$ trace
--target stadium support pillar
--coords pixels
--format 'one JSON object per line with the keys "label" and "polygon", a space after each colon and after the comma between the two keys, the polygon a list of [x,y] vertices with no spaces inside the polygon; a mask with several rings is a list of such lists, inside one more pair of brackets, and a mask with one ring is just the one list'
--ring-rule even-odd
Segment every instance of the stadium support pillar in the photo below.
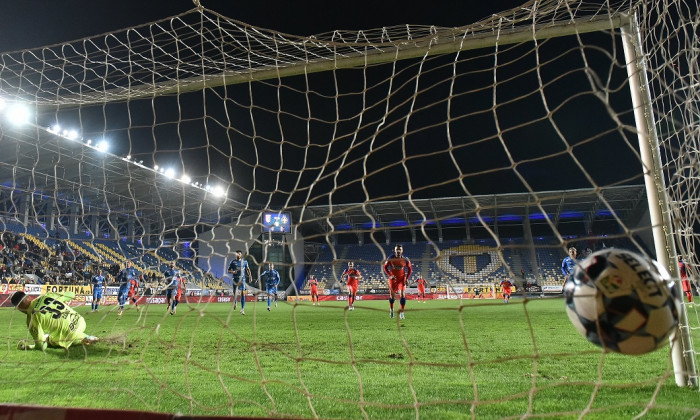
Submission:
{"label": "stadium support pillar", "polygon": [[113,239],[118,240],[119,238],[119,224],[118,217],[115,213],[112,213],[108,214],[107,219],[109,226],[109,235],[110,239]]}
{"label": "stadium support pillar", "polygon": [[[464,216],[465,228],[465,242],[470,243],[471,238],[471,234],[470,230],[468,213],[467,210],[466,205],[464,200],[462,200],[462,208]],[[440,240],[442,243],[442,238]]]}
{"label": "stadium support pillar", "polygon": [[30,200],[31,196],[28,194],[23,196],[21,207],[21,211],[23,215],[23,224],[25,227],[28,226],[29,220],[29,214]]}
{"label": "stadium support pillar", "polygon": [[128,240],[133,241],[134,241],[135,231],[135,224],[133,218],[130,217],[127,221],[127,236]]}
{"label": "stadium support pillar", "polygon": [[72,236],[73,235],[77,235],[78,233],[78,217],[79,207],[76,205],[74,205],[70,207],[69,221],[69,230]]}
{"label": "stadium support pillar", "polygon": [[[678,289],[682,290],[678,273],[678,266],[675,262],[676,252],[672,226],[658,138],[648,81],[647,70],[637,18],[636,14],[627,18],[627,22],[620,28],[635,119],[648,203],[657,261],[662,265],[668,268],[672,276],[676,281]],[[672,338],[672,359],[677,386],[698,386],[693,346],[689,328],[686,305],[681,305],[679,328]]]}
{"label": "stadium support pillar", "polygon": [[[437,217],[434,216],[438,214],[437,213],[433,202],[431,199],[430,203],[431,211],[432,211],[433,219],[435,222],[438,234],[438,243],[442,243],[444,239],[442,227],[440,220],[439,221]],[[406,216],[406,220],[410,223],[408,216]],[[415,240],[414,238],[414,242],[415,244]]]}
{"label": "stadium support pillar", "polygon": [[50,203],[49,208],[49,220],[47,228],[49,230],[55,230],[56,224],[56,209],[54,205]]}
{"label": "stadium support pillar", "polygon": [[535,279],[539,280],[540,276],[536,250],[532,233],[530,221],[529,217],[526,216],[529,214],[529,208],[526,207],[526,215],[523,219],[523,236],[526,243],[528,247],[528,254],[530,262],[532,269],[532,273],[535,277]]}
{"label": "stadium support pillar", "polygon": [[98,238],[100,235],[100,225],[99,220],[100,222],[100,217],[97,215],[91,215],[90,218],[90,228],[92,231],[95,238]]}
{"label": "stadium support pillar", "polygon": [[142,242],[142,245],[146,246],[150,246],[152,242],[151,239],[151,227],[150,223],[143,223],[143,228],[144,230]]}

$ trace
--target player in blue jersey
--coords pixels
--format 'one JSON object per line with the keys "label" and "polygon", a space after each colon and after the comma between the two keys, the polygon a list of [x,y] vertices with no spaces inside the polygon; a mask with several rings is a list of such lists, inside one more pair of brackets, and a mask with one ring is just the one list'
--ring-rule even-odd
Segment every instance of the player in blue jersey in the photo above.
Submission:
{"label": "player in blue jersey", "polygon": [[241,299],[241,315],[245,315],[244,306],[245,306],[246,284],[246,279],[251,279],[252,277],[247,260],[243,259],[241,250],[237,250],[235,253],[235,259],[232,260],[228,268],[228,272],[232,274],[232,282],[234,290],[234,311],[236,307],[237,302],[236,295],[240,291]]}
{"label": "player in blue jersey", "polygon": [[132,279],[137,279],[137,273],[130,260],[127,260],[125,268],[121,270],[117,276],[117,282],[119,283],[118,298],[119,309],[118,316],[121,316],[128,297],[128,294]]}
{"label": "player in blue jersey", "polygon": [[171,261],[168,269],[164,272],[165,278],[165,283],[164,290],[166,290],[166,298],[167,308],[172,316],[175,314],[177,306],[181,297],[181,284],[180,273],[176,266],[176,261]]}
{"label": "player in blue jersey", "polygon": [[97,275],[93,276],[91,281],[92,295],[92,304],[91,308],[93,312],[97,311],[101,300],[103,297],[103,293],[106,287],[106,279],[103,274],[101,269],[99,269]]}
{"label": "player in blue jersey", "polygon": [[274,269],[274,263],[269,263],[267,270],[261,274],[261,278],[264,283],[266,287],[267,297],[267,310],[271,312],[271,304],[274,297],[274,306],[277,307],[277,295],[278,291],[277,289],[280,282],[280,276],[277,270]]}
{"label": "player in blue jersey", "polygon": [[575,247],[571,247],[568,249],[569,255],[563,259],[562,263],[561,268],[563,274],[568,277],[574,270],[577,264],[577,260],[576,258],[577,254],[577,250]]}

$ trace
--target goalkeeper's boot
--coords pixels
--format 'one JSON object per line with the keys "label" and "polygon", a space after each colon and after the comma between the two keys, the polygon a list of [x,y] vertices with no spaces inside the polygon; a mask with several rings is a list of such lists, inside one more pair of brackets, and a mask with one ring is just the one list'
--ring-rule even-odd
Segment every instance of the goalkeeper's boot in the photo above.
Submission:
{"label": "goalkeeper's boot", "polygon": [[94,344],[99,341],[99,338],[94,336],[86,336],[83,340],[83,344],[88,345],[88,346]]}
{"label": "goalkeeper's boot", "polygon": [[276,308],[278,305],[276,300],[274,303]]}
{"label": "goalkeeper's boot", "polygon": [[269,305],[267,308],[268,311],[271,311],[271,309]]}
{"label": "goalkeeper's boot", "polygon": [[405,316],[403,311],[402,310],[399,314],[399,318],[403,320],[404,318],[405,320]]}
{"label": "goalkeeper's boot", "polygon": [[245,313],[244,309],[241,309],[240,313],[241,315],[245,315]]}
{"label": "goalkeeper's boot", "polygon": [[394,318],[394,311],[392,308],[390,311],[390,318]]}

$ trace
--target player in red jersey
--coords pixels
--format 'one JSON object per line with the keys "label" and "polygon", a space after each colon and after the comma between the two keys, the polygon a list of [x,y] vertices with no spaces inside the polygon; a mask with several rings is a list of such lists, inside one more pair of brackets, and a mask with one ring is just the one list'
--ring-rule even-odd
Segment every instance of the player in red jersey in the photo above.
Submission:
{"label": "player in red jersey", "polygon": [[139,284],[136,278],[131,278],[128,283],[129,290],[128,291],[127,298],[136,306],[134,307],[138,309],[137,297],[137,292],[139,285]]}
{"label": "player in red jersey", "polygon": [[427,284],[427,281],[424,279],[419,274],[419,277],[416,282],[417,283],[418,293],[418,299],[422,299],[422,303],[425,303],[425,292]]}
{"label": "player in red jersey", "polygon": [[311,275],[308,281],[308,283],[310,287],[311,296],[313,304],[313,305],[320,304],[318,300],[318,282],[313,275]]}
{"label": "player in red jersey", "polygon": [[405,289],[413,270],[409,259],[403,255],[403,248],[401,244],[395,245],[395,253],[385,261],[383,268],[388,277],[390,297],[389,301],[390,305],[390,317],[394,318],[394,303],[396,294],[399,293],[400,297],[400,307],[399,319],[405,319],[404,313],[406,300],[405,295]]}
{"label": "player in red jersey", "polygon": [[678,258],[679,272],[679,276],[680,274],[682,288],[688,300],[688,302],[692,302],[693,300],[692,290],[690,282],[688,278],[687,265],[682,261],[682,257],[679,256]]}
{"label": "player in red jersey", "polygon": [[348,268],[342,273],[341,278],[341,282],[343,281],[343,277],[347,276],[348,302],[348,310],[353,311],[354,309],[354,305],[358,288],[359,280],[362,276],[358,270],[354,268],[354,262],[348,262]]}
{"label": "player in red jersey", "polygon": [[179,278],[178,287],[177,291],[176,298],[178,302],[182,300],[181,298],[183,294],[183,291],[186,295],[186,280],[185,276],[181,274]]}
{"label": "player in red jersey", "polygon": [[512,287],[514,286],[510,279],[506,278],[506,279],[502,280],[500,284],[500,287],[501,285],[503,291],[504,303],[509,303],[510,297],[511,297]]}

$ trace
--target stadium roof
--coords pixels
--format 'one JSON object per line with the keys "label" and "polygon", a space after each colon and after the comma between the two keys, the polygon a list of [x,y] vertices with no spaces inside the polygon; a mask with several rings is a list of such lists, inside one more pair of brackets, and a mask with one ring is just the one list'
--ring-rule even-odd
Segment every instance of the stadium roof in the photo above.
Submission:
{"label": "stadium roof", "polygon": [[44,128],[34,128],[2,133],[3,152],[0,156],[0,176],[2,203],[0,210],[9,213],[18,213],[22,207],[22,197],[30,198],[38,216],[51,211],[45,206],[50,203],[57,208],[60,214],[71,214],[70,207],[80,206],[79,214],[107,215],[139,218],[144,223],[148,222],[165,227],[202,223],[215,224],[232,214],[239,214],[243,207],[229,198],[225,200],[211,191],[172,179],[159,172],[125,158],[102,152],[81,142],[48,133]]}
{"label": "stadium roof", "polygon": [[396,229],[402,227],[420,227],[421,224],[443,226],[454,224],[461,225],[480,222],[479,218],[489,225],[493,225],[494,221],[505,224],[510,222],[521,223],[526,214],[532,225],[548,223],[547,218],[556,226],[566,219],[573,218],[580,220],[612,219],[616,217],[628,224],[634,225],[647,210],[646,196],[644,186],[640,185],[608,187],[599,191],[592,189],[539,192],[535,194],[523,193],[441,198],[406,201],[391,201],[329,206],[315,206],[304,209],[299,220],[303,225],[310,226],[316,223],[316,229],[323,232],[352,229],[369,231],[373,228]]}
{"label": "stadium roof", "polygon": [[[71,214],[71,207],[79,207],[78,214],[110,217],[110,223],[118,224],[135,217],[143,224],[148,223],[158,229],[176,229],[181,226],[210,226],[229,223],[238,217],[257,213],[264,208],[253,203],[246,205],[229,198],[225,200],[204,189],[180,182],[128,159],[101,152],[92,147],[51,134],[40,128],[2,133],[4,154],[0,155],[1,211],[7,214],[20,214],[21,197],[29,197],[35,211],[29,217],[37,217],[50,213],[49,205],[57,206],[59,214]],[[564,219],[572,216],[577,219],[618,218],[629,223],[640,217],[647,208],[644,186],[632,185],[605,188],[597,191],[592,189],[440,198],[413,200],[371,202],[326,206],[322,205],[277,210],[289,211],[305,237],[335,231],[412,228],[423,224],[441,226],[478,222],[478,216],[491,225],[494,219],[504,223],[520,223],[526,213],[531,224],[548,223],[544,215],[556,226]]]}

